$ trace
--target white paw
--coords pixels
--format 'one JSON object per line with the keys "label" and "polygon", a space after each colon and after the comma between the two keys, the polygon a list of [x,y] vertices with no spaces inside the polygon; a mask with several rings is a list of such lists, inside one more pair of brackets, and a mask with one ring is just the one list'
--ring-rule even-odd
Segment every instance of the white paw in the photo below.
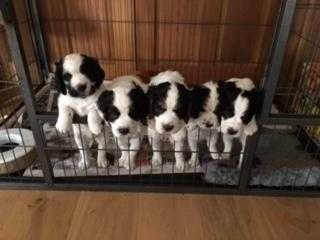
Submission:
{"label": "white paw", "polygon": [[57,123],[56,123],[55,127],[59,133],[64,134],[65,134],[70,131],[71,126],[70,125],[68,121],[62,121],[58,119]]}
{"label": "white paw", "polygon": [[81,160],[78,162],[78,168],[82,171],[83,171],[89,168],[89,163],[87,161]]}
{"label": "white paw", "polygon": [[133,169],[135,168],[134,163],[133,161],[129,161],[129,157],[125,156],[123,157],[122,155],[121,157],[118,161],[119,167],[124,167],[126,170]]}
{"label": "white paw", "polygon": [[175,167],[177,171],[182,171],[180,172],[184,171],[185,167],[184,161],[176,161]]}
{"label": "white paw", "polygon": [[231,156],[231,154],[227,152],[223,152],[225,153],[221,153],[221,159],[224,160],[229,160]]}
{"label": "white paw", "polygon": [[151,161],[153,166],[158,166],[162,164],[162,158],[160,154],[153,154],[152,159]]}
{"label": "white paw", "polygon": [[197,154],[192,154],[192,155],[188,163],[191,167],[198,166],[199,164],[199,163],[198,159]]}
{"label": "white paw", "polygon": [[211,154],[211,158],[214,159],[219,159],[219,154],[216,152],[212,153]]}
{"label": "white paw", "polygon": [[102,126],[101,121],[97,121],[93,122],[88,122],[88,126],[90,130],[93,134],[98,135],[100,134],[102,130]]}
{"label": "white paw", "polygon": [[98,168],[104,168],[108,167],[109,163],[107,159],[103,158],[104,159],[97,159],[97,164]]}

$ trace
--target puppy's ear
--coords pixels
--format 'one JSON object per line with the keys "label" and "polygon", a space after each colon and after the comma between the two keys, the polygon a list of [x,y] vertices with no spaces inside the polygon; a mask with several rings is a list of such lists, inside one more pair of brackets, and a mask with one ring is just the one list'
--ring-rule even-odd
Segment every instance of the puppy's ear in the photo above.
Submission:
{"label": "puppy's ear", "polygon": [[179,92],[178,102],[176,111],[177,115],[187,123],[188,123],[190,117],[191,107],[191,91],[188,89],[183,85],[179,83],[177,83],[177,87]]}
{"label": "puppy's ear", "polygon": [[195,86],[191,89],[190,94],[190,107],[189,105],[190,112],[190,116],[195,119],[198,118],[201,112],[204,111],[204,106],[207,99],[209,97],[210,91],[207,87],[199,86]]}
{"label": "puppy's ear", "polygon": [[141,87],[135,84],[135,87],[129,92],[129,96],[131,100],[131,106],[129,114],[132,118],[133,119],[137,121],[141,121],[145,126],[147,123],[147,119],[149,111],[148,103],[148,99],[147,94],[143,91]]}
{"label": "puppy's ear", "polygon": [[103,112],[103,116],[106,121],[109,121],[109,117],[110,109],[113,103],[114,95],[113,91],[105,90],[106,91],[102,92],[97,101],[97,105],[98,109],[102,114]]}
{"label": "puppy's ear", "polygon": [[260,114],[262,108],[264,96],[264,91],[260,89],[254,89],[250,91],[249,92],[249,96],[250,106],[252,109],[253,114],[258,115]]}
{"label": "puppy's ear", "polygon": [[89,79],[93,81],[96,88],[99,88],[105,78],[105,73],[103,69],[101,67],[97,59],[84,55],[82,55],[84,59],[83,58],[83,62],[80,67],[80,71],[86,75]]}
{"label": "puppy's ear", "polygon": [[148,101],[147,99],[148,104],[147,109],[148,107],[148,116],[151,120],[154,117],[152,109],[153,107],[154,95],[156,88],[155,86],[151,86],[148,88],[147,95],[146,94]]}
{"label": "puppy's ear", "polygon": [[66,95],[66,88],[63,77],[63,59],[58,60],[60,61],[55,62],[55,70],[54,74],[55,88],[58,92],[63,94]]}

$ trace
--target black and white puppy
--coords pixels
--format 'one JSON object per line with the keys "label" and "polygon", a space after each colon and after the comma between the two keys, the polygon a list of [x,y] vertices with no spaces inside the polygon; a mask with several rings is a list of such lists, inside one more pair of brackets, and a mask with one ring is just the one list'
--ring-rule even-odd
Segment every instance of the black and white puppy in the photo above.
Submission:
{"label": "black and white puppy", "polygon": [[256,116],[261,108],[262,98],[263,96],[261,91],[257,89],[251,79],[247,78],[239,79],[241,78],[233,78],[223,82],[219,82],[219,104],[217,112],[220,117],[220,129],[223,135],[224,149],[222,156],[225,159],[229,159],[232,146],[233,139],[238,138],[242,144],[242,148],[239,160],[238,168],[242,167],[243,153],[247,136],[250,136],[257,132],[258,128],[256,120]]}
{"label": "black and white puppy", "polygon": [[[99,97],[96,106],[99,116],[111,125],[112,132],[117,141],[119,147],[122,152],[119,162],[119,166],[125,167],[127,170],[135,168],[135,160],[138,150],[140,149],[142,137],[147,134],[147,122],[148,108],[147,87],[137,76],[131,75],[133,76],[122,76],[115,79],[112,82],[107,88]],[[93,129],[89,128],[95,133],[99,133]]]}
{"label": "black and white puppy", "polygon": [[174,146],[176,165],[177,170],[183,170],[184,166],[184,161],[183,150],[184,144],[187,134],[186,127],[189,117],[190,93],[185,84],[183,76],[179,72],[173,71],[165,71],[151,78],[149,86],[148,95],[150,107],[148,125],[148,131],[149,139],[153,149],[152,164],[157,165],[162,164],[161,145],[162,134],[170,137],[170,139],[174,141]]}
{"label": "black and white puppy", "polygon": [[218,99],[218,84],[211,81],[195,87],[191,90],[191,95],[190,99],[191,103],[190,112],[190,119],[187,126],[188,132],[188,141],[190,149],[192,153],[189,163],[191,166],[195,166],[199,164],[197,153],[197,147],[199,140],[206,140],[207,145],[212,158],[216,160],[219,156],[217,151],[216,144],[218,137],[219,120],[216,112],[219,104]]}
{"label": "black and white puppy", "polygon": [[[105,75],[97,60],[82,54],[73,53],[66,56],[56,63],[55,78],[56,87],[59,93],[58,100],[58,118],[56,124],[56,129],[61,133],[66,133],[71,130],[71,125],[73,129],[75,141],[80,151],[80,160],[78,165],[81,170],[90,165],[90,158],[87,149],[90,148],[93,142],[93,137],[86,124],[73,124],[73,115],[75,113],[82,117],[86,115],[89,121],[95,125],[91,128],[97,128],[96,124],[101,125],[101,119],[96,117],[96,114],[91,110],[97,100],[99,95],[104,87],[103,82]],[[104,147],[105,149],[105,141],[102,133],[95,138],[98,143],[98,152],[97,163],[99,167],[105,167],[106,163]]]}

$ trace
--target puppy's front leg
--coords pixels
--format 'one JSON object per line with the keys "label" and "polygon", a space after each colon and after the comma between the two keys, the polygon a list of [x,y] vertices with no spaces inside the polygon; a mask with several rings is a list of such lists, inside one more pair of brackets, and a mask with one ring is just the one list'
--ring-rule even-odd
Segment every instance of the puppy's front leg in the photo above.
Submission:
{"label": "puppy's front leg", "polygon": [[212,158],[214,159],[218,159],[219,157],[218,151],[216,147],[216,145],[218,138],[218,132],[215,130],[211,130],[211,131],[208,137],[207,138],[207,145]]}
{"label": "puppy's front leg", "polygon": [[199,164],[198,155],[197,149],[200,132],[200,128],[196,126],[195,127],[189,130],[188,128],[188,142],[191,152],[191,157],[189,161],[189,164],[192,166],[196,166]]}
{"label": "puppy's front leg", "polygon": [[60,104],[58,112],[58,118],[55,126],[58,132],[62,133],[63,134],[68,133],[66,132],[70,131],[73,119],[73,114],[74,114],[72,109],[68,107],[62,106]]}
{"label": "puppy's front leg", "polygon": [[241,145],[241,150],[239,160],[237,167],[239,169],[241,168],[243,160],[244,152],[246,144],[247,135],[243,133],[240,139],[241,143],[242,147]]}
{"label": "puppy's front leg", "polygon": [[137,154],[140,149],[141,143],[141,139],[138,137],[134,137],[136,138],[131,138],[130,141],[130,153],[129,157],[130,163],[130,167],[131,169],[135,168],[135,161]]}
{"label": "puppy's front leg", "polygon": [[178,171],[183,171],[185,166],[185,161],[183,152],[184,148],[184,142],[186,137],[187,131],[186,133],[186,128],[183,128],[175,134],[173,135],[172,136],[172,137],[174,141],[174,147],[176,164],[175,164]]}
{"label": "puppy's front leg", "polygon": [[157,166],[162,164],[161,146],[161,138],[160,134],[159,134],[155,131],[151,129],[148,129],[149,140],[151,147],[152,145],[153,154],[152,159],[151,161],[153,166]]}
{"label": "puppy's front leg", "polygon": [[223,151],[221,155],[222,155],[222,159],[230,159],[232,146],[233,138],[233,137],[227,134],[223,134],[223,139],[224,147]]}
{"label": "puppy's front leg", "polygon": [[96,140],[98,144],[97,161],[97,166],[101,168],[105,168],[108,166],[109,162],[107,158],[106,157],[106,143],[107,139],[104,139],[107,137],[105,133],[106,132],[105,129],[102,129],[102,131],[97,137],[96,135]]}
{"label": "puppy's front leg", "polygon": [[130,142],[129,138],[125,137],[119,137],[118,139],[117,137],[119,147],[121,151],[121,156],[119,160],[118,160],[120,168],[121,167],[123,167],[127,169],[128,171],[130,168],[130,163],[132,162],[129,162],[130,154],[129,155],[130,147]]}
{"label": "puppy's front leg", "polygon": [[88,126],[90,130],[93,134],[98,135],[102,132],[102,127],[103,119],[101,119],[97,111],[95,110],[90,110],[87,117]]}

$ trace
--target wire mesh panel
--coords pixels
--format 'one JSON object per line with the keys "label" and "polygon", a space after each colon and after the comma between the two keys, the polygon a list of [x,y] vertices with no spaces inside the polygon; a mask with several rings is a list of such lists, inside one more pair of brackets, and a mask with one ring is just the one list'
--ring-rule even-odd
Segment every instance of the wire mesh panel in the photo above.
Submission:
{"label": "wire mesh panel", "polygon": [[319,73],[319,33],[318,29],[320,12],[320,1],[297,1],[296,11],[295,12],[293,25],[291,29],[288,43],[285,54],[285,58],[281,72],[274,101],[278,109],[277,114],[291,114],[303,116],[309,116],[320,117],[319,106],[319,94],[320,90]]}

